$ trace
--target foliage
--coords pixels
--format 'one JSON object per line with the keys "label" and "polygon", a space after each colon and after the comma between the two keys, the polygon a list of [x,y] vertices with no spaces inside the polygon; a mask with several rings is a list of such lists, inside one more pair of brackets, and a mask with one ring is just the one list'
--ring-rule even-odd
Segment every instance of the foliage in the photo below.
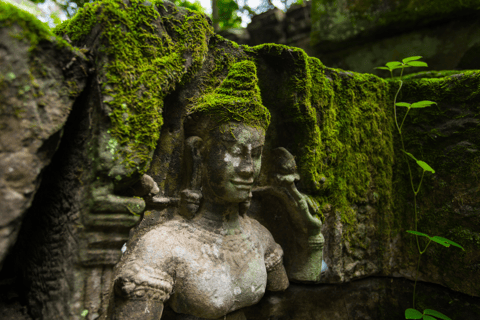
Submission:
{"label": "foliage", "polygon": [[237,14],[239,7],[235,0],[217,0],[218,7],[219,21],[219,26],[221,30],[232,28],[240,28],[242,20]]}
{"label": "foliage", "polygon": [[[51,0],[54,2],[59,6],[62,11],[64,11],[68,18],[72,18],[80,8],[83,8],[86,3],[92,3],[96,0]],[[46,1],[44,0],[30,0],[34,3],[43,3]]]}
{"label": "foliage", "polygon": [[[241,11],[246,11],[246,12],[250,17],[254,15],[262,13],[270,9],[276,8],[275,7],[271,0],[261,0],[259,1],[259,5],[257,7],[253,8],[247,5],[247,0],[243,0],[241,4],[239,0],[238,1],[239,7]],[[283,6],[280,9],[286,12],[291,6],[296,4],[301,5],[305,4],[303,0],[280,0]]]}
{"label": "foliage", "polygon": [[419,310],[408,308],[410,309],[406,309],[405,314],[405,319],[415,319],[432,320],[436,320],[436,318],[442,319],[445,320],[451,320],[449,317],[437,311],[430,309],[424,309],[423,314],[418,311]]}
{"label": "foliage", "polygon": [[[377,69],[388,70],[393,80],[393,71],[397,69],[401,69],[399,84],[394,100],[394,112],[395,124],[400,137],[404,157],[408,167],[410,182],[414,196],[414,202],[415,230],[407,230],[407,233],[415,235],[419,255],[417,263],[416,275],[413,294],[413,308],[410,308],[405,311],[405,319],[414,319],[435,320],[436,318],[447,320],[451,319],[437,311],[429,309],[425,309],[423,314],[415,309],[415,293],[419,272],[420,258],[425,252],[432,241],[447,247],[451,245],[455,246],[464,250],[463,247],[451,240],[438,236],[431,237],[425,233],[419,232],[417,227],[418,217],[416,200],[422,184],[425,172],[427,171],[433,174],[436,171],[425,162],[417,159],[410,153],[405,150],[404,139],[402,133],[404,122],[410,110],[414,108],[424,108],[436,104],[435,102],[426,100],[413,103],[400,102],[396,102],[403,83],[401,79],[405,68],[414,67],[428,67],[427,63],[418,60],[422,58],[421,56],[413,56],[402,59],[402,62],[396,61],[387,62],[385,67],[377,67]],[[409,158],[414,160],[419,167],[422,168],[422,175],[417,188],[414,186],[412,170],[410,166]],[[407,110],[400,125],[397,118],[397,107],[406,107]],[[426,237],[428,241],[422,250],[420,246],[419,237]]]}
{"label": "foliage", "polygon": [[[259,14],[275,7],[270,0],[262,0],[256,8],[252,8],[247,5],[247,0],[218,0],[216,1],[218,8],[218,21],[220,30],[222,30],[241,27],[242,19],[239,15],[241,11],[252,17],[257,14]],[[77,13],[79,9],[84,7],[88,3],[96,2],[96,0],[51,0],[56,3],[59,7],[66,15],[69,20],[71,18]],[[190,1],[186,0],[170,0],[176,5],[200,12],[205,13],[206,9],[202,7],[200,2],[197,0]],[[281,0],[285,11],[294,4],[303,4],[303,0]],[[53,19],[55,25],[59,24],[61,20],[55,13],[51,13],[50,17]],[[34,3],[43,3],[47,0],[30,0]]]}
{"label": "foliage", "polygon": [[193,0],[195,1],[191,2],[187,0],[175,0],[173,1],[172,1],[175,5],[183,7],[196,11],[200,12],[205,13],[205,9],[201,6],[201,3],[197,0]]}
{"label": "foliage", "polygon": [[[79,9],[84,7],[88,3],[92,3],[97,1],[95,0],[51,0],[59,6],[61,10],[65,12],[65,13],[70,20],[73,16],[77,13]],[[185,7],[192,10],[201,12],[205,14],[205,9],[201,5],[201,3],[197,0],[192,1],[184,0],[172,0],[173,3],[178,6]],[[51,18],[53,18],[56,25],[61,21],[57,16]],[[47,0],[30,0],[34,3],[43,3]]]}

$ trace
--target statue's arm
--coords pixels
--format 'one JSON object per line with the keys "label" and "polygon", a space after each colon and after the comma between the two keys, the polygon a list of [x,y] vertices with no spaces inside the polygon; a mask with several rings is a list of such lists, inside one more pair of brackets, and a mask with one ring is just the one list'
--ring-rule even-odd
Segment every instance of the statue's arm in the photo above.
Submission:
{"label": "statue's arm", "polygon": [[133,319],[146,320],[160,320],[162,315],[164,306],[162,301],[156,300],[144,300],[124,299],[120,297],[116,296],[115,299],[115,307],[114,316],[113,320],[129,320]]}
{"label": "statue's arm", "polygon": [[146,234],[143,239],[138,242],[138,246],[132,248],[130,253],[127,248],[127,256],[116,266],[116,273],[113,285],[113,305],[112,319],[119,320],[135,319],[144,320],[157,320],[161,319],[165,302],[168,300],[173,291],[174,281],[167,267],[163,268],[159,265],[153,266],[145,262],[144,252],[145,246],[150,248],[150,243],[149,234]]}
{"label": "statue's arm", "polygon": [[283,291],[287,289],[289,285],[289,282],[286,271],[284,267],[283,263],[279,263],[271,270],[267,272],[267,285],[266,289],[270,291]]}

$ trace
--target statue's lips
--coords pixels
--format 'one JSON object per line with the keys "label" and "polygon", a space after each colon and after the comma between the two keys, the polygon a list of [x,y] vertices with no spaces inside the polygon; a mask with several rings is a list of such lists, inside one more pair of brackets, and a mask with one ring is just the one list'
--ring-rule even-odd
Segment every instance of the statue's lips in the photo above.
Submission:
{"label": "statue's lips", "polygon": [[253,180],[249,181],[251,180],[243,181],[245,180],[231,180],[231,183],[237,187],[239,189],[243,189],[248,190],[252,188],[253,184]]}

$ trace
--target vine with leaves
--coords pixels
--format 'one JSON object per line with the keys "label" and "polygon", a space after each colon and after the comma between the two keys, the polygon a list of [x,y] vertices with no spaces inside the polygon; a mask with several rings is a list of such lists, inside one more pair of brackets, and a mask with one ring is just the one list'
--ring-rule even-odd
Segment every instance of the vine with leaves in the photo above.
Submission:
{"label": "vine with leaves", "polygon": [[[398,96],[402,88],[403,83],[402,78],[404,69],[411,67],[428,67],[427,63],[418,60],[423,56],[414,56],[405,58],[401,62],[393,61],[386,63],[385,67],[378,67],[375,69],[389,70],[392,80],[394,80],[393,71],[399,69],[401,70],[400,76],[398,80],[399,86],[396,92],[393,103],[395,125],[400,137],[401,145],[404,156],[408,169],[410,184],[412,189],[414,202],[414,230],[407,230],[406,232],[415,236],[416,240],[416,244],[419,254],[417,262],[416,273],[413,294],[413,307],[405,310],[405,319],[413,319],[434,320],[438,319],[451,320],[449,317],[435,310],[430,309],[426,309],[421,312],[415,308],[416,287],[418,282],[419,270],[421,256],[425,253],[430,244],[434,242],[446,247],[454,246],[464,250],[463,247],[451,240],[438,236],[432,236],[418,231],[417,220],[418,222],[417,200],[417,196],[421,188],[424,176],[426,172],[435,173],[435,170],[425,162],[417,159],[410,153],[405,150],[405,145],[402,130],[405,120],[411,109],[415,109],[429,107],[436,104],[436,102],[425,100],[412,103],[402,102],[397,102]],[[422,169],[422,174],[417,188],[414,183],[412,169],[410,164],[411,160],[415,161],[418,166]],[[407,109],[400,124],[397,115],[397,107],[403,107]],[[428,240],[422,250],[419,238],[425,238]]]}

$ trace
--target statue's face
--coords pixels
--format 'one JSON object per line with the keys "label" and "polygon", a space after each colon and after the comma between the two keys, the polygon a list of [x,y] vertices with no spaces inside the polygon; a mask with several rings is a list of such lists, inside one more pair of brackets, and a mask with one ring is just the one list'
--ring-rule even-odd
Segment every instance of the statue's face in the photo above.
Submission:
{"label": "statue's face", "polygon": [[261,164],[261,156],[265,138],[263,131],[240,123],[229,123],[222,126],[212,132],[203,152],[203,171],[202,178],[203,186],[202,191],[205,197],[210,200],[215,201],[239,203],[248,200],[254,182],[259,175]]}

